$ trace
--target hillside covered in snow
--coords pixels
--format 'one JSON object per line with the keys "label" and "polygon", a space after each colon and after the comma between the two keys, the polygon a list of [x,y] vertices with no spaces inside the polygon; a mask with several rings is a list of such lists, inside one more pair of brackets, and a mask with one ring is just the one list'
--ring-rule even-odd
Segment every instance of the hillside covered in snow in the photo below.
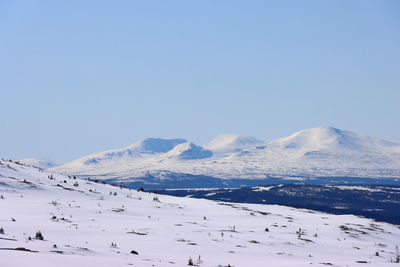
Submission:
{"label": "hillside covered in snow", "polygon": [[[400,230],[397,226],[351,215],[335,215],[307,210],[274,205],[240,204],[167,196],[127,189],[66,176],[8,161],[0,161],[0,267],[72,266],[98,267],[107,266],[186,266],[190,264],[197,266],[308,266],[312,265],[357,266],[361,263],[368,263],[372,266],[382,266],[400,259],[396,246],[400,244]],[[275,143],[284,145],[287,140],[280,140]]]}
{"label": "hillside covered in snow", "polygon": [[121,182],[145,181],[151,179],[160,181],[190,175],[221,179],[257,179],[266,180],[270,178],[297,179],[325,177],[391,178],[400,178],[400,141],[385,140],[368,137],[330,127],[321,127],[304,130],[285,137],[265,142],[252,137],[236,135],[221,135],[206,145],[200,146],[183,139],[171,139],[151,138],[143,140],[125,148],[93,154],[51,169],[56,172],[87,177],[93,177]]}

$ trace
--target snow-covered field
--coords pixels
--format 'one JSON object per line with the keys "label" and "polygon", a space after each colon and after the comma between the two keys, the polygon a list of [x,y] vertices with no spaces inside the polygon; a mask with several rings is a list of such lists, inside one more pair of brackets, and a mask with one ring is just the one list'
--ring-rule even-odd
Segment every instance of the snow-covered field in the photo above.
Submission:
{"label": "snow-covered field", "polygon": [[[383,266],[396,259],[396,245],[400,245],[400,230],[398,226],[349,215],[333,215],[281,206],[223,203],[204,200],[158,195],[80,180],[7,161],[0,161],[0,227],[5,231],[0,236],[0,267],[29,266],[94,266],[186,266],[190,257],[196,266],[325,266],[358,266],[364,262],[372,266]],[[43,234],[43,241],[34,237],[39,230]]]}
{"label": "snow-covered field", "polygon": [[199,175],[225,179],[265,179],[271,177],[286,178],[286,177],[302,179],[306,177],[341,177],[400,178],[400,141],[385,140],[368,137],[330,127],[319,127],[298,132],[286,137],[276,139],[269,142],[264,142],[252,137],[235,135],[222,135],[203,146],[198,146],[183,139],[169,139],[151,138],[140,141],[125,148],[92,154],[53,168],[52,171],[70,174],[95,176],[99,179],[112,179],[128,182],[150,175],[162,180],[170,177],[169,173]]}

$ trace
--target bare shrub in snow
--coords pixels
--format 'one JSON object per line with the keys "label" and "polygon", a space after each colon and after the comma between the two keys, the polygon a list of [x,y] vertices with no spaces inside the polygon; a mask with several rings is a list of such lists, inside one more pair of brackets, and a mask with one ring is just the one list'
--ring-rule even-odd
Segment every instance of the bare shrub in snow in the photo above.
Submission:
{"label": "bare shrub in snow", "polygon": [[300,228],[296,231],[297,237],[300,239],[304,234],[305,236],[305,230]]}

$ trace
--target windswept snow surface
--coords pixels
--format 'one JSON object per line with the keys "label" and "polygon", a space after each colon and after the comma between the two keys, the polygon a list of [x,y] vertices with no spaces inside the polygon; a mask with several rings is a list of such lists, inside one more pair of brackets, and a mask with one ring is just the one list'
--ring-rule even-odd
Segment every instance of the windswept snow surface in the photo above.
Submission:
{"label": "windswept snow surface", "polygon": [[400,178],[400,142],[361,136],[354,133],[330,127],[320,127],[305,130],[265,143],[255,138],[236,135],[221,135],[203,147],[194,144],[181,139],[166,140],[160,139],[152,145],[152,149],[143,149],[143,141],[124,149],[93,154],[52,169],[54,171],[69,174],[96,176],[101,179],[111,179],[133,181],[137,178],[143,178],[150,174],[154,177],[160,177],[167,172],[178,174],[200,175],[224,179],[265,179],[270,177],[298,179],[305,177],[350,177],[373,178]]}
{"label": "windswept snow surface", "polygon": [[[357,266],[361,263],[368,263],[372,266],[383,266],[396,258],[396,245],[400,245],[400,229],[396,226],[350,215],[335,215],[274,205],[238,204],[168,196],[130,190],[73,178],[10,162],[0,161],[0,226],[5,231],[0,236],[0,267],[71,266],[99,267],[106,266],[186,266],[190,256],[198,266],[299,266],[322,265],[343,266]],[[44,240],[35,239],[37,230],[42,232]]]}

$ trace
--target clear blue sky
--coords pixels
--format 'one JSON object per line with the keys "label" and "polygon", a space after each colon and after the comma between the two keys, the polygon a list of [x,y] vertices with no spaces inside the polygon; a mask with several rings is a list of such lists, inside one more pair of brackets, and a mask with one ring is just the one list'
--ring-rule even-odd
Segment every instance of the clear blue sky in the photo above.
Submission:
{"label": "clear blue sky", "polygon": [[66,161],[91,153],[125,146],[145,137],[182,137],[203,145],[220,133],[234,133],[250,135],[266,141],[303,129],[319,126],[332,126],[370,136],[400,140],[400,1],[216,1],[59,1],[0,1],[0,156],[6,158],[46,157]]}

